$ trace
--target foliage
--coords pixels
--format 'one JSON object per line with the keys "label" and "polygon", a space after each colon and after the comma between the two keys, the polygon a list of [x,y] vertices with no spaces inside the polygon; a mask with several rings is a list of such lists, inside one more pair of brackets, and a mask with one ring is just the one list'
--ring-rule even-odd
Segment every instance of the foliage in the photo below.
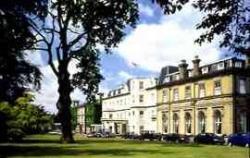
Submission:
{"label": "foliage", "polygon": [[[84,0],[50,0],[49,3],[48,15],[45,20],[46,24],[41,26],[38,20],[29,19],[35,24],[31,26],[37,36],[38,42],[35,48],[32,49],[48,52],[48,63],[52,69],[57,78],[59,86],[58,90],[59,94],[59,98],[57,103],[58,115],[62,124],[62,141],[66,143],[74,141],[73,140],[71,129],[71,118],[70,109],[71,101],[70,94],[74,88],[80,88],[90,101],[93,99],[98,90],[98,85],[102,78],[99,67],[99,52],[98,45],[102,45],[107,53],[111,47],[115,47],[121,41],[124,34],[124,28],[128,25],[135,26],[138,16],[138,8],[136,0],[121,0],[117,1],[111,0]],[[71,78],[68,70],[68,65],[74,59],[78,62],[77,66],[79,71],[73,74],[74,78]],[[56,59],[58,62],[58,66],[52,61]]]}
{"label": "foliage", "polygon": [[250,10],[250,5],[249,1],[245,0],[201,0],[197,1],[183,0],[151,0],[157,3],[163,8],[165,13],[170,14],[174,13],[178,10],[181,10],[186,3],[191,2],[194,7],[195,8],[204,13],[202,20],[195,28],[203,30],[203,32],[200,36],[195,42],[201,44],[207,41],[210,42],[213,40],[216,35],[220,35],[222,38],[220,44],[221,47],[225,47],[230,48],[237,53],[250,54],[250,16],[249,18]]}
{"label": "foliage", "polygon": [[28,16],[32,16],[34,18],[38,18],[42,19],[46,14],[47,0],[35,0],[31,1],[25,0],[10,0],[6,1],[0,1],[0,32],[1,36],[0,41],[0,51],[1,49],[0,58],[0,101],[13,101],[23,94],[29,84],[33,84],[37,90],[40,88],[40,84],[41,74],[39,70],[36,66],[29,63],[25,58],[24,51],[32,47],[35,43],[36,39],[32,32],[29,28],[31,23]]}
{"label": "foliage", "polygon": [[77,107],[75,106],[71,106],[71,117],[72,115],[71,120],[72,130],[75,130],[77,126]]}
{"label": "foliage", "polygon": [[[5,102],[0,103],[0,115],[3,120],[1,118],[1,128],[6,131],[2,133],[6,136],[4,137],[14,140],[20,140],[24,135],[28,134],[43,133],[47,131],[51,128],[52,122],[52,118],[49,114],[45,112],[43,108],[40,106],[35,105],[32,103],[34,98],[31,94],[26,94],[26,96],[18,98],[15,102],[14,104],[9,104]],[[4,140],[4,138],[1,139]]]}
{"label": "foliage", "polygon": [[99,101],[97,100],[90,102],[86,104],[85,105],[85,114],[86,126],[89,127],[92,125],[90,124],[100,124],[101,122],[101,117],[102,107]]}

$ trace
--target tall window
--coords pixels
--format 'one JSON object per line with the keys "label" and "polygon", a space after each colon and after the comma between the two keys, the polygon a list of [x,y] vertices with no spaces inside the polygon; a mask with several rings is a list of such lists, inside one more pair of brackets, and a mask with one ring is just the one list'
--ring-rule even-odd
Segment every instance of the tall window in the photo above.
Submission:
{"label": "tall window", "polygon": [[242,113],[241,111],[238,115],[238,132],[242,132],[243,133],[247,132],[247,114],[244,110]]}
{"label": "tall window", "polygon": [[144,101],[144,97],[145,96],[141,95],[139,97],[139,102],[142,103]]}
{"label": "tall window", "polygon": [[144,126],[140,126],[139,129],[140,127],[139,131],[140,129],[140,133],[142,133],[144,129]]}
{"label": "tall window", "polygon": [[240,77],[238,85],[238,89],[240,94],[246,94],[246,79],[242,78],[241,78]]}
{"label": "tall window", "polygon": [[179,133],[179,118],[177,114],[175,113],[173,116],[173,132],[175,133]]}
{"label": "tall window", "polygon": [[144,88],[143,81],[140,81],[139,84],[139,89],[143,89]]}
{"label": "tall window", "polygon": [[186,86],[185,89],[185,97],[186,99],[190,99],[191,97],[191,86]]}
{"label": "tall window", "polygon": [[214,113],[214,132],[217,134],[221,134],[222,132],[222,116],[220,111],[216,110]]}
{"label": "tall window", "polygon": [[163,133],[168,133],[168,118],[167,113],[163,113],[162,116],[162,129]]}
{"label": "tall window", "polygon": [[173,89],[173,100],[176,101],[179,99],[179,93],[178,88],[174,88],[176,89]]}
{"label": "tall window", "polygon": [[217,81],[215,81],[214,84],[214,95],[220,95],[221,93],[221,81],[219,80]]}
{"label": "tall window", "polygon": [[199,90],[198,94],[200,98],[205,97],[205,84],[203,83],[201,84],[199,84]]}
{"label": "tall window", "polygon": [[112,119],[113,117],[113,115],[111,114],[109,114],[109,119]]}
{"label": "tall window", "polygon": [[167,101],[167,90],[163,90],[162,93],[162,95],[163,99],[162,97],[164,103],[165,102]]}
{"label": "tall window", "polygon": [[185,130],[187,134],[190,134],[192,131],[191,132],[192,128],[192,122],[190,113],[186,113],[185,116]]}
{"label": "tall window", "polygon": [[140,111],[139,114],[140,118],[142,118],[144,114],[144,111]]}
{"label": "tall window", "polygon": [[200,111],[202,112],[199,112],[198,117],[198,129],[199,133],[205,133],[206,129],[205,115],[204,112]]}

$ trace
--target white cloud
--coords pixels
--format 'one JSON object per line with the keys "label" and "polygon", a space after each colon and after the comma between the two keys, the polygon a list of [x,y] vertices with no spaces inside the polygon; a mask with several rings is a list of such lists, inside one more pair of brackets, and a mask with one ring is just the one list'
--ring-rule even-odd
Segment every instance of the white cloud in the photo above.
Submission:
{"label": "white cloud", "polygon": [[141,13],[141,14],[151,17],[154,15],[154,10],[150,7],[147,5],[141,4],[140,2],[139,6],[139,10]]}
{"label": "white cloud", "polygon": [[155,24],[139,24],[135,30],[133,31],[121,42],[116,50],[128,63],[136,63],[141,68],[152,71],[159,72],[161,68],[166,65],[177,65],[182,59],[186,59],[188,62],[192,60],[195,55],[199,55],[202,60],[206,62],[211,61],[218,59],[220,54],[218,47],[215,43],[205,44],[201,47],[196,44],[194,44],[194,40],[200,35],[200,31],[195,30],[195,24],[200,21],[201,15],[189,6],[186,6],[182,11],[170,16],[162,16],[160,22]]}
{"label": "white cloud", "polygon": [[134,77],[133,75],[129,74],[130,73],[123,71],[121,71],[118,73],[119,77],[120,77],[125,81]]}

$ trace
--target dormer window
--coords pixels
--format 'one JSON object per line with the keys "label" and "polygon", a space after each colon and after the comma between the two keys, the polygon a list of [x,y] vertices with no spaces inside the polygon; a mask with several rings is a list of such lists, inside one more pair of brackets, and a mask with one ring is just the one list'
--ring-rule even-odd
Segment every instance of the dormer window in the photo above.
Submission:
{"label": "dormer window", "polygon": [[168,76],[166,77],[165,77],[163,82],[165,83],[170,82],[170,77]]}
{"label": "dormer window", "polygon": [[222,63],[224,62],[220,63],[216,66],[218,66],[218,70],[223,70],[224,68],[224,63]]}
{"label": "dormer window", "polygon": [[202,74],[204,74],[208,73],[208,67],[204,67],[200,70],[202,70]]}
{"label": "dormer window", "polygon": [[236,62],[235,63],[235,67],[238,68],[242,68],[242,62],[238,62],[240,61]]}

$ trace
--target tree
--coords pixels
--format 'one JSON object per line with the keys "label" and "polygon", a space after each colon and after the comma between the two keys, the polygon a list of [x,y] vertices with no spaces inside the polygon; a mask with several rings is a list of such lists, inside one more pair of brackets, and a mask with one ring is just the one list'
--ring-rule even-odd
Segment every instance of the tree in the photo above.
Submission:
{"label": "tree", "polygon": [[1,36],[0,41],[0,50],[1,48],[0,59],[1,64],[0,67],[0,101],[13,101],[22,95],[27,88],[29,84],[33,84],[37,90],[40,86],[39,82],[41,78],[41,74],[39,70],[36,66],[31,64],[25,60],[25,55],[24,51],[32,47],[35,42],[35,37],[29,28],[31,24],[29,20],[28,16],[32,16],[34,18],[38,18],[42,19],[46,13],[47,4],[47,0],[35,0],[31,1],[25,0],[10,0],[6,1],[0,1],[0,32]]}
{"label": "tree", "polygon": [[34,96],[30,94],[26,94],[22,97],[19,97],[15,102],[11,104],[7,102],[0,102],[0,111],[1,115],[0,119],[1,123],[1,130],[0,141],[12,140],[17,141],[21,140],[26,134],[34,134],[47,132],[52,126],[53,121],[52,119],[52,115],[49,114],[44,111],[43,107],[33,104]]}
{"label": "tree", "polygon": [[210,42],[213,40],[216,35],[222,36],[222,40],[220,42],[220,46],[223,47],[229,48],[236,53],[241,53],[250,56],[250,16],[249,18],[250,10],[250,5],[249,1],[245,0],[200,0],[196,1],[184,0],[151,0],[154,2],[158,3],[163,9],[166,14],[170,14],[174,13],[178,10],[181,10],[183,6],[189,2],[192,2],[193,7],[197,9],[205,14],[201,21],[196,28],[204,30],[204,33],[200,35],[200,37],[194,42],[201,44],[207,41]]}
{"label": "tree", "polygon": [[[49,0],[49,7],[45,25],[41,25],[37,20],[33,20],[34,25],[31,26],[33,30],[37,35],[38,42],[37,46],[33,49],[47,52],[48,56],[48,63],[56,76],[59,86],[58,90],[59,98],[57,103],[58,113],[62,126],[62,142],[66,143],[73,142],[73,138],[71,128],[71,117],[70,110],[71,100],[70,95],[74,87],[75,88],[80,88],[87,96],[87,100],[90,100],[94,98],[94,94],[98,91],[98,84],[102,78],[99,69],[99,55],[100,53],[97,47],[97,44],[103,45],[106,52],[110,52],[108,48],[115,47],[119,41],[120,42],[125,33],[124,34],[124,29],[127,25],[134,26],[138,18],[137,3],[133,0],[121,0],[119,1],[111,0]],[[67,67],[73,58],[78,62],[77,66],[80,70],[71,77]],[[55,65],[54,59],[57,63]]]}

